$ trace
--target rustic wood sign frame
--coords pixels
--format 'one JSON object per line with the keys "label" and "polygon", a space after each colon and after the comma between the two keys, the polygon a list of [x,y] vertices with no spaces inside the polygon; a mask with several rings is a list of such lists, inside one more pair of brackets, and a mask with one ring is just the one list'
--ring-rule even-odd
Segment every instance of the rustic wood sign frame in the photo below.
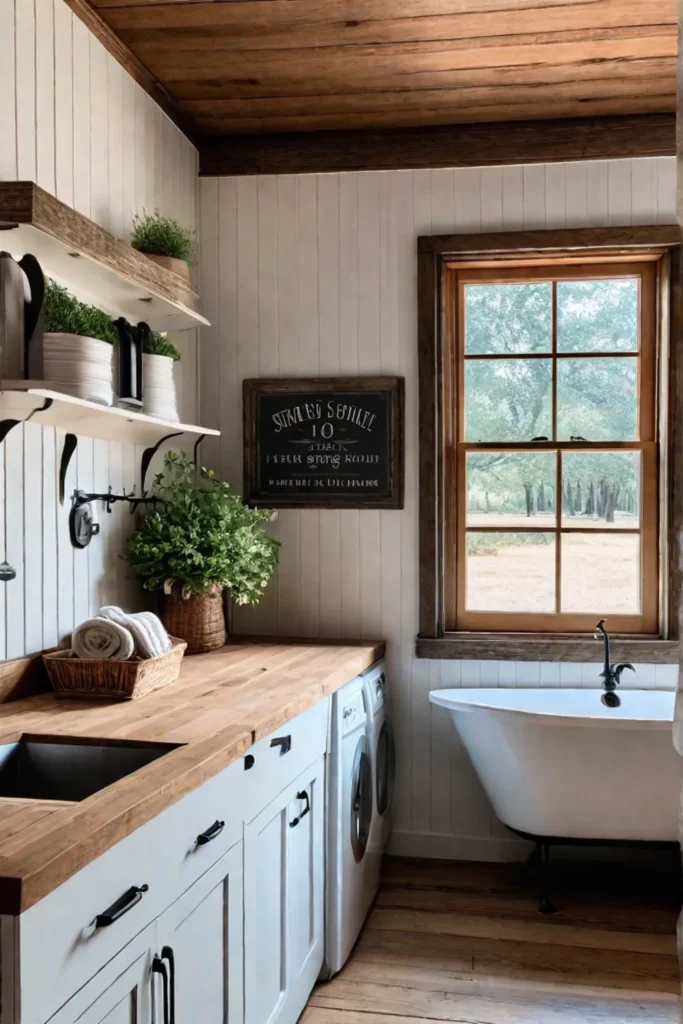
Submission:
{"label": "rustic wood sign frame", "polygon": [[[373,508],[402,509],[404,501],[404,378],[379,376],[346,378],[247,379],[243,383],[244,462],[244,499],[249,504],[280,508]],[[274,459],[274,479],[280,478],[279,483],[268,485],[262,479],[264,459]],[[378,465],[378,477],[368,476],[368,486],[363,486],[363,470],[369,462],[357,460],[360,454]],[[342,482],[347,478],[357,481],[357,492],[345,491]],[[349,450],[351,445],[362,444],[367,435],[371,451]],[[274,426],[269,439],[263,435],[266,415]],[[379,481],[377,494],[371,493],[371,478]],[[284,431],[291,431],[301,435],[285,441]],[[288,486],[286,473],[291,465],[292,483]],[[381,431],[371,439],[373,425]],[[307,481],[318,480],[316,491]],[[321,466],[316,474],[308,465]],[[276,399],[303,399],[284,403]],[[273,450],[291,447],[292,451]],[[349,469],[343,469],[348,457]],[[315,454],[320,461],[310,461]],[[270,442],[271,452],[264,450]]]}

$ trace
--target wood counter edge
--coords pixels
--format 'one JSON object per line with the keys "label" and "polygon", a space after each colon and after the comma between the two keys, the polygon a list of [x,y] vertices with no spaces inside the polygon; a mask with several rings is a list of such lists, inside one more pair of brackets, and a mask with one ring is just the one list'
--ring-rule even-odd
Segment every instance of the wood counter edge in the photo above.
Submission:
{"label": "wood counter edge", "polygon": [[[234,762],[256,742],[320,700],[334,693],[351,678],[346,659],[339,668],[327,673],[321,682],[302,688],[301,700],[287,700],[281,707],[265,706],[257,721],[242,722],[238,711],[235,723],[207,739],[182,745],[162,759],[145,766],[140,777],[136,774],[124,778],[79,803],[54,811],[44,828],[28,835],[24,846],[7,856],[0,855],[0,915],[16,916],[29,909],[102,854]],[[221,651],[234,654],[236,647],[249,644],[333,647],[360,656],[354,674],[361,672],[385,655],[386,644],[382,641],[283,639],[254,636],[232,638],[224,650],[189,658],[186,668],[198,669],[202,660],[211,659],[214,664]]]}

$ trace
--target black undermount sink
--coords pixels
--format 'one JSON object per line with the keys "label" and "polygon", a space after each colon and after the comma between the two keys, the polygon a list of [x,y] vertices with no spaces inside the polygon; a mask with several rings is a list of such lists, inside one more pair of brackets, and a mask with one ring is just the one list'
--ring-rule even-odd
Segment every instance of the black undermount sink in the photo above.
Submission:
{"label": "black undermount sink", "polygon": [[178,748],[178,744],[151,743],[134,741],[106,741],[84,738],[23,735],[18,742],[0,746],[0,797],[22,799],[80,801]]}

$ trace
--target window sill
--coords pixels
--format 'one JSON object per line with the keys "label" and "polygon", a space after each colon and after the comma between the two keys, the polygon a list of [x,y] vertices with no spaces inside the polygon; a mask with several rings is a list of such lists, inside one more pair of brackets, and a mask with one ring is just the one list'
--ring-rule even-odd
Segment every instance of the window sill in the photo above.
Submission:
{"label": "window sill", "polygon": [[[586,635],[571,637],[566,635],[497,633],[452,633],[440,638],[416,638],[416,657],[425,659],[500,660],[554,662],[560,661],[577,662],[601,662],[603,655],[603,644]],[[612,638],[611,648],[612,660],[639,663],[679,664],[679,641],[661,639],[654,637],[617,637]]]}

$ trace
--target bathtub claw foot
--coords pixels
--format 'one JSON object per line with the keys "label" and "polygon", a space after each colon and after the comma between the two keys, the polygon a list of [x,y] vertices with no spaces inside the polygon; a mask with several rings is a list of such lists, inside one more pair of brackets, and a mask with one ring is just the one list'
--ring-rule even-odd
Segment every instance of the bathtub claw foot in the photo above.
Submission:
{"label": "bathtub claw foot", "polygon": [[540,900],[538,913],[545,915],[554,914],[558,912],[557,909],[547,895],[542,895]]}

